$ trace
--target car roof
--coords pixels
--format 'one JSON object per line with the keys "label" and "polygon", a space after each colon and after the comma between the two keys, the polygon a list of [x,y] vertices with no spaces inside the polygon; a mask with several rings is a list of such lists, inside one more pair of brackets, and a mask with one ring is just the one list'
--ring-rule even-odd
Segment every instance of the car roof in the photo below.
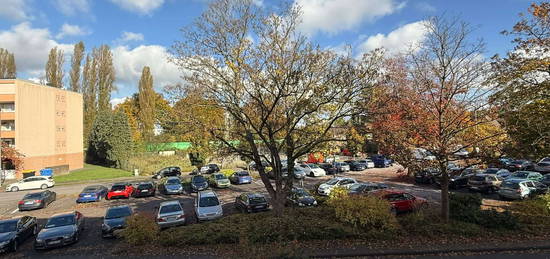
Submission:
{"label": "car roof", "polygon": [[247,196],[250,197],[266,197],[262,194],[257,192],[249,192],[244,194]]}
{"label": "car roof", "polygon": [[528,171],[518,171],[514,172],[514,174],[521,173],[536,174],[538,174],[538,172]]}
{"label": "car roof", "polygon": [[494,174],[487,174],[483,173],[481,174],[477,174],[474,176],[479,176],[483,177],[488,176],[494,176]]}
{"label": "car roof", "polygon": [[113,209],[119,208],[123,208],[127,207],[131,209],[132,208],[128,205],[119,205],[117,206],[112,206],[107,208],[108,210]]}
{"label": "car roof", "polygon": [[70,211],[68,212],[64,212],[53,214],[50,218],[56,217],[67,216],[72,216],[77,212],[75,211]]}
{"label": "car roof", "polygon": [[177,204],[181,206],[181,203],[177,200],[174,200],[170,201],[165,201],[160,203],[159,207],[162,206],[173,205]]}
{"label": "car roof", "polygon": [[24,195],[35,194],[41,194],[47,191],[45,189],[44,191],[30,192],[29,192]]}
{"label": "car roof", "polygon": [[509,178],[511,179],[506,179],[505,182],[512,182],[517,183],[530,181],[532,180],[529,180],[521,178]]}
{"label": "car roof", "polygon": [[198,196],[205,197],[217,197],[217,196],[213,191],[209,190],[204,190],[206,191],[200,191],[198,194]]}
{"label": "car roof", "polygon": [[338,181],[343,180],[350,179],[351,180],[355,180],[355,179],[348,177],[337,177],[332,179],[340,180]]}

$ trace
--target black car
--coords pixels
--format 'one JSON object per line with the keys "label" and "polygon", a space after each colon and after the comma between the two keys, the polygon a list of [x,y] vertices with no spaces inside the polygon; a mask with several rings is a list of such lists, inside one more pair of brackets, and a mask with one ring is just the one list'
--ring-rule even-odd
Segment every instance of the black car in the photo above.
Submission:
{"label": "black car", "polygon": [[548,185],[545,184],[540,182],[534,181],[533,181],[535,188],[534,195],[540,195],[547,194],[549,190],[549,189]]}
{"label": "black car", "polygon": [[138,184],[137,185],[135,191],[133,192],[133,196],[136,197],[146,197],[155,196],[156,190],[155,184],[152,182],[143,182]]}
{"label": "black car", "polygon": [[28,238],[37,234],[38,230],[37,224],[37,220],[35,217],[27,216],[22,217],[13,219],[3,220],[0,221],[0,253],[9,251],[13,252],[17,251],[19,245],[23,242]]}
{"label": "black car", "polygon": [[507,167],[507,169],[511,172],[528,170],[532,170],[534,166],[533,163],[527,160],[519,159],[521,160],[515,160],[511,162],[510,163]]}
{"label": "black car", "polygon": [[[450,171],[449,180],[449,188],[452,189],[457,189],[467,187],[468,185],[469,178],[477,173],[482,173],[480,172],[482,171],[465,169],[466,170]],[[441,177],[439,176],[437,177],[436,178],[436,184],[441,187]]]}
{"label": "black car", "polygon": [[435,168],[428,168],[421,170],[422,171],[415,172],[415,182],[419,184],[432,184],[436,182],[436,177],[440,175],[441,173],[439,169]]}
{"label": "black car", "polygon": [[126,227],[126,218],[132,215],[132,209],[127,205],[113,207],[107,208],[106,214],[103,221],[102,228],[102,237],[104,238],[111,237],[115,237],[117,231],[122,229]]}
{"label": "black car", "polygon": [[200,171],[202,173],[210,174],[215,173],[220,171],[220,169],[217,164],[209,164],[204,166],[203,166]]}
{"label": "black car", "polygon": [[269,204],[263,194],[257,193],[244,193],[235,198],[235,205],[236,209],[245,212],[249,212],[247,213],[253,212],[264,211],[269,210]]}
{"label": "black car", "polygon": [[44,208],[54,201],[56,200],[56,193],[48,190],[47,190],[39,192],[31,193],[26,194],[20,202],[19,200],[18,207],[19,211],[29,210],[36,209]]}
{"label": "black car", "polygon": [[43,228],[37,235],[34,244],[34,250],[40,250],[47,249],[69,245],[78,242],[81,234],[84,228],[84,217],[79,211],[73,211],[73,212],[54,215],[47,222]]}
{"label": "black car", "polygon": [[320,167],[325,170],[326,173],[330,175],[334,175],[334,174],[338,173],[338,168],[336,168],[333,164],[327,163],[320,163],[319,166]]}
{"label": "black car", "polygon": [[545,176],[544,174],[542,181],[541,179],[541,183],[546,185],[549,186],[550,186],[550,174],[546,174]]}
{"label": "black car", "polygon": [[200,175],[196,175],[191,178],[191,190],[194,192],[202,191],[208,189],[209,185],[207,180],[204,176]]}
{"label": "black car", "polygon": [[373,183],[367,182],[365,183],[360,183],[352,184],[348,190],[348,194],[355,195],[363,195],[367,194],[372,191],[383,189],[387,189],[389,187],[385,184],[381,183]]}
{"label": "black car", "polygon": [[287,198],[287,200],[286,204],[290,206],[307,207],[316,206],[317,202],[315,198],[306,190],[302,188],[293,188],[289,194]]}
{"label": "black car", "polygon": [[351,172],[352,171],[361,171],[367,169],[367,165],[366,164],[357,162],[357,161],[350,160],[348,161],[344,161],[349,164]]}
{"label": "black car", "polygon": [[154,174],[152,178],[155,179],[160,179],[165,177],[176,176],[181,176],[181,171],[180,167],[167,167],[160,170],[155,174]]}

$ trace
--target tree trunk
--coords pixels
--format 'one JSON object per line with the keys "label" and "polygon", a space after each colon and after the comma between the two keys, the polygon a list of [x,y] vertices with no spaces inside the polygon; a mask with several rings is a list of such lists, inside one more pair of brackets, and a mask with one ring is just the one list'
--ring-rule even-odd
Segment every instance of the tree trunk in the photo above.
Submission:
{"label": "tree trunk", "polygon": [[276,217],[279,217],[283,215],[285,206],[285,202],[286,200],[283,194],[281,193],[277,193],[277,195],[272,204],[273,211]]}
{"label": "tree trunk", "polygon": [[446,224],[449,220],[449,178],[447,170],[446,165],[440,163],[440,169],[442,173],[441,176],[441,215],[442,219]]}

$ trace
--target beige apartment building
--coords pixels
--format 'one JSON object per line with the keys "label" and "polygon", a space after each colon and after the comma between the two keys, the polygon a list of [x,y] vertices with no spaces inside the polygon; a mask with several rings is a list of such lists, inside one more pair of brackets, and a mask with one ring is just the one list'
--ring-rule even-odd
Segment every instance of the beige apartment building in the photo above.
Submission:
{"label": "beige apartment building", "polygon": [[[0,137],[3,142],[14,146],[17,150],[25,155],[24,162],[24,170],[40,170],[46,168],[53,168],[54,172],[78,169],[83,167],[83,99],[81,94],[24,80],[14,79],[0,79]],[[21,178],[22,174],[18,171],[17,178]]]}

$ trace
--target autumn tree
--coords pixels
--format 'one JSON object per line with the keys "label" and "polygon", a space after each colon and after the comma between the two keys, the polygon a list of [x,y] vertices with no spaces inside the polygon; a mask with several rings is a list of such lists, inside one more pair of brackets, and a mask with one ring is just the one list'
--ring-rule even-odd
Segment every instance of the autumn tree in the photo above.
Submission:
{"label": "autumn tree", "polygon": [[[175,44],[172,51],[175,56],[173,61],[184,70],[189,71],[184,77],[189,84],[183,87],[199,87],[204,92],[204,98],[211,100],[215,106],[224,110],[227,120],[225,127],[207,129],[210,133],[229,150],[259,165],[265,160],[272,169],[275,176],[274,184],[269,179],[263,166],[258,167],[259,174],[271,198],[275,213],[282,214],[286,197],[292,186],[292,176],[283,181],[282,168],[294,168],[294,161],[324,143],[335,140],[331,133],[335,122],[343,118],[348,118],[360,113],[355,104],[368,96],[372,85],[378,79],[381,57],[378,52],[368,53],[358,61],[349,55],[339,55],[312,43],[297,30],[300,20],[299,6],[283,5],[273,10],[260,8],[250,0],[219,0],[211,3],[205,12],[190,26],[182,29],[184,40]],[[281,161],[286,157],[287,163],[283,165]],[[240,144],[231,141],[239,140]]]}
{"label": "autumn tree", "polygon": [[86,147],[88,143],[88,138],[94,121],[97,113],[97,89],[98,85],[97,60],[94,59],[92,55],[88,54],[86,57],[82,75],[82,88],[84,112],[83,116],[84,130],[84,143]]}
{"label": "autumn tree", "polygon": [[492,81],[500,87],[492,99],[501,106],[500,117],[508,133],[513,141],[513,155],[535,159],[546,156],[550,153],[550,57],[547,53],[550,53],[550,3],[544,2],[539,4],[533,3],[528,10],[527,15],[521,14],[521,20],[509,31],[503,31],[504,35],[514,36],[515,49],[507,53],[506,57],[502,58],[497,55],[493,57],[492,67],[495,72]]}
{"label": "autumn tree", "polygon": [[139,85],[139,124],[141,131],[141,135],[143,136],[144,140],[148,142],[152,140],[155,123],[154,117],[155,109],[154,111],[155,101],[155,93],[153,89],[153,77],[148,66],[145,66],[142,71],[141,80],[140,78]]}
{"label": "autumn tree", "polygon": [[70,84],[70,89],[75,92],[81,92],[80,73],[82,60],[84,56],[85,47],[83,42],[81,40],[80,42],[74,45],[74,49],[71,61]]}
{"label": "autumn tree", "polygon": [[59,88],[63,88],[64,67],[63,69],[65,60],[64,59],[64,54],[62,50],[55,47],[50,50],[47,63],[45,67],[46,81],[48,85]]}
{"label": "autumn tree", "polygon": [[0,48],[0,79],[12,79],[16,78],[16,66],[14,54],[7,51],[6,49]]}
{"label": "autumn tree", "polygon": [[110,111],[111,109],[110,100],[112,91],[116,90],[116,87],[114,86],[115,76],[115,72],[112,57],[112,53],[108,45],[103,45],[93,51],[93,59],[96,64],[97,74],[97,107],[98,111]]}
{"label": "autumn tree", "polygon": [[[1,160],[2,166],[0,169],[6,169],[7,168],[3,164],[8,164],[12,166],[13,167],[8,169],[13,169],[17,171],[19,171],[23,169],[25,155],[20,152],[14,147],[10,146],[6,143],[2,142],[1,145]],[[4,171],[0,170],[0,185],[3,185],[5,178]]]}

